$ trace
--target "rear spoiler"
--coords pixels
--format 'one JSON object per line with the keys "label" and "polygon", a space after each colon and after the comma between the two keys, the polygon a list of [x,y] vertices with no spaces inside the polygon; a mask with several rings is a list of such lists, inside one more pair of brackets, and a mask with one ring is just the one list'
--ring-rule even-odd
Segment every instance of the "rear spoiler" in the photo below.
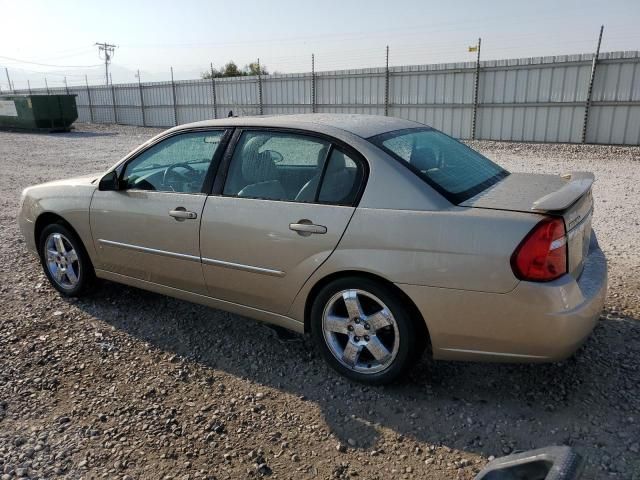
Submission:
{"label": "rear spoiler", "polygon": [[595,180],[594,174],[589,172],[571,172],[560,176],[568,182],[556,191],[540,198],[533,203],[532,210],[541,211],[561,211],[567,209],[583,196],[587,192],[591,189],[592,185]]}

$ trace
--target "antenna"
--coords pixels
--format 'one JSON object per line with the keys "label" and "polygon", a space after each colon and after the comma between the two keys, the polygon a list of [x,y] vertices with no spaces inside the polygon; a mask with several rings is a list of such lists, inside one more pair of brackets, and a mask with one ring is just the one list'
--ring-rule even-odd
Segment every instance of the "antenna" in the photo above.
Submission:
{"label": "antenna", "polygon": [[117,46],[112,44],[108,44],[107,42],[100,43],[96,42],[95,44],[98,48],[99,57],[104,60],[105,66],[105,75],[106,85],[109,85],[109,65],[114,54],[114,51]]}

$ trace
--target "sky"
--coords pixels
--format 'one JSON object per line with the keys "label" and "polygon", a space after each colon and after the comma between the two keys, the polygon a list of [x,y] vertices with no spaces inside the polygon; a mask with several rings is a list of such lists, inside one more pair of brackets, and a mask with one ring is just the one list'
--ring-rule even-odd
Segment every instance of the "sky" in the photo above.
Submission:
{"label": "sky", "polygon": [[468,48],[482,38],[481,59],[497,59],[591,52],[595,50],[600,25],[605,25],[601,51],[640,50],[640,0],[477,0],[473,1],[389,0],[237,0],[73,1],[0,0],[0,89],[7,91],[6,67],[16,88],[43,87],[45,77],[49,86],[62,86],[65,76],[70,85],[84,84],[86,74],[90,84],[105,83],[104,66],[95,43],[108,42],[117,45],[111,66],[113,83],[137,82],[136,71],[140,69],[142,81],[169,80],[172,66],[176,80],[198,78],[212,63],[218,68],[232,59],[241,67],[258,58],[270,72],[286,73],[311,71],[311,54],[315,53],[316,71],[384,66],[386,45],[390,50],[390,65],[427,64],[476,60]]}

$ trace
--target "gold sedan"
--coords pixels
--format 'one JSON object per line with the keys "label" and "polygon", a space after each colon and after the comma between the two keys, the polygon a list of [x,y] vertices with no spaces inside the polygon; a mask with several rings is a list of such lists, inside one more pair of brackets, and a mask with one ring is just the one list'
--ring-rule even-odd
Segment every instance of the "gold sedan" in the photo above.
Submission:
{"label": "gold sedan", "polygon": [[607,264],[591,228],[593,175],[579,171],[560,176],[510,173],[453,138],[420,123],[388,117],[316,114],[206,121],[172,128],[150,140],[103,173],[29,187],[23,193],[19,222],[28,247],[39,257],[49,281],[65,296],[84,294],[97,277],[215,307],[301,332],[310,332],[327,361],[339,372],[359,381],[378,384],[395,380],[418,360],[426,346],[434,359],[549,362],[570,356],[592,331],[603,307],[607,284]]}

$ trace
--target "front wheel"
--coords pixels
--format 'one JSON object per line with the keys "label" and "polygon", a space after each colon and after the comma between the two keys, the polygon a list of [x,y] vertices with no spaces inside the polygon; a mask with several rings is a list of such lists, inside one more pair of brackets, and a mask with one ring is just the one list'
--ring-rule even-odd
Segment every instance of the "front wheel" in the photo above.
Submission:
{"label": "front wheel", "polygon": [[56,223],[44,228],[40,236],[39,249],[41,262],[46,276],[54,287],[65,296],[78,296],[86,292],[94,280],[94,271],[90,260],[81,242],[73,232],[64,225]]}
{"label": "front wheel", "polygon": [[357,381],[370,384],[383,384],[393,382],[409,369],[419,356],[420,342],[416,335],[419,331],[415,328],[407,309],[393,292],[374,281],[364,278],[352,277],[335,280],[323,288],[316,297],[311,310],[311,328],[314,339],[328,363],[336,370],[346,376]]}

